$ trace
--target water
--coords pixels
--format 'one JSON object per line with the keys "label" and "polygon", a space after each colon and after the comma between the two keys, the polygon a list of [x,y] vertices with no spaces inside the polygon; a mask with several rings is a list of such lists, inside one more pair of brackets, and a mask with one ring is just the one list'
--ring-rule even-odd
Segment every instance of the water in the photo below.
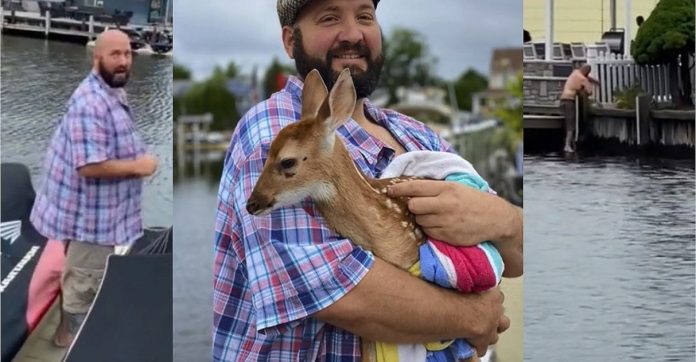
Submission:
{"label": "water", "polygon": [[609,361],[649,360],[670,361],[693,361],[695,357],[694,218],[694,161],[640,160],[617,157],[591,158],[567,160],[551,156],[525,156],[525,361],[584,361],[588,360]]}
{"label": "water", "polygon": [[174,362],[210,361],[212,357],[212,319],[213,263],[213,243],[218,186],[222,169],[222,154],[213,154],[210,160],[199,163],[199,170],[195,170],[190,163],[183,168],[175,168],[174,201],[176,206],[174,214],[176,229],[174,235],[175,248],[174,263]]}
{"label": "water", "polygon": [[[39,187],[43,173],[43,159],[55,127],[64,112],[68,99],[77,86],[87,75],[91,68],[91,52],[83,45],[22,37],[2,35],[0,114],[1,121],[2,162],[22,162],[30,168],[35,188]],[[172,62],[171,58],[140,56],[134,56],[132,74],[126,89],[137,127],[150,151],[160,159],[159,169],[155,175],[145,180],[143,214],[145,226],[168,226],[172,224]]]}

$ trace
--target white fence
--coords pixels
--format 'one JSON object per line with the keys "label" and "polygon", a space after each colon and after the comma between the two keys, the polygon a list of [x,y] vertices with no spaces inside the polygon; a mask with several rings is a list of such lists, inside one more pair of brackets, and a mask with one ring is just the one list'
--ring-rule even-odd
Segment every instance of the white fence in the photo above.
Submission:
{"label": "white fence", "polygon": [[[588,52],[587,62],[592,68],[590,76],[598,80],[600,84],[594,86],[593,96],[597,103],[603,105],[615,105],[614,97],[618,91],[638,85],[646,94],[651,96],[654,102],[660,103],[672,101],[669,85],[669,65],[637,65],[629,55],[624,56],[611,53],[607,54],[602,52],[595,54]],[[696,89],[694,70],[692,67],[691,74],[692,91]],[[693,59],[689,58],[689,64],[693,64]]]}

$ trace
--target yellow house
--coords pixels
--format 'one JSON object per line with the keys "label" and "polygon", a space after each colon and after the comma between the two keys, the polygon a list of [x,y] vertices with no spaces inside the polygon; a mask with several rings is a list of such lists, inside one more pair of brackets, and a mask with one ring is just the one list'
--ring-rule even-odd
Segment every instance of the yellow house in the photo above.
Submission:
{"label": "yellow house", "polygon": [[[554,28],[553,41],[565,43],[577,42],[592,43],[601,41],[602,33],[611,29],[611,0],[585,0],[581,1],[569,0],[555,0],[554,5]],[[541,42],[545,37],[546,0],[523,0],[523,28],[529,32],[534,42]],[[631,39],[635,38],[637,30],[636,18],[641,15],[646,20],[659,0],[631,0]],[[616,6],[616,28],[625,28],[624,0],[615,0]]]}

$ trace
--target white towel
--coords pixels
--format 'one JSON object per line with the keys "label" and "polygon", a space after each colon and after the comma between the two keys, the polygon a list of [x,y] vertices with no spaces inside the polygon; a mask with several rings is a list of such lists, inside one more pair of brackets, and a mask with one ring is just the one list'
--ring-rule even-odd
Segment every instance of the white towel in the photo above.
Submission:
{"label": "white towel", "polygon": [[380,178],[391,178],[401,176],[411,176],[424,177],[439,180],[443,180],[448,176],[455,173],[463,173],[472,174],[481,177],[470,163],[458,155],[447,152],[431,151],[412,151],[396,156],[383,172]]}

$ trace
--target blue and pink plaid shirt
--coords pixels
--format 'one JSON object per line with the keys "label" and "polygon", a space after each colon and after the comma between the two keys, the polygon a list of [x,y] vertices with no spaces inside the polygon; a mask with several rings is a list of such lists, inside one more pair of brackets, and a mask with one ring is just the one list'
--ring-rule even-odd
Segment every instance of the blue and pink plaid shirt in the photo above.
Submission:
{"label": "blue and pink plaid shirt", "polygon": [[69,100],[66,114],[56,129],[45,157],[45,177],[37,195],[30,219],[37,230],[46,237],[59,240],[73,240],[104,245],[125,245],[134,241],[142,235],[141,203],[142,199],[142,180],[138,178],[115,178],[109,179],[80,177],[77,169],[88,164],[119,159],[134,159],[145,152],[145,146],[137,133],[123,88],[110,88],[94,70],[80,84]]}
{"label": "blue and pink plaid shirt", "polygon": [[[373,255],[334,233],[323,221],[313,204],[308,200],[297,206],[279,209],[264,217],[250,216],[245,209],[246,202],[262,170],[272,140],[282,128],[300,119],[302,82],[292,76],[283,90],[251,109],[238,123],[227,154],[219,191],[215,238],[214,319],[213,350],[214,361],[355,361],[360,355],[360,340],[355,335],[314,318],[313,314],[329,306],[351,290],[367,273],[373,262]],[[395,112],[377,108],[366,100],[365,107],[372,119],[390,131],[407,151],[421,150],[454,151],[451,147],[434,132],[421,123]],[[372,177],[378,177],[395,155],[394,151],[364,130],[352,119],[337,129],[359,170]]]}

